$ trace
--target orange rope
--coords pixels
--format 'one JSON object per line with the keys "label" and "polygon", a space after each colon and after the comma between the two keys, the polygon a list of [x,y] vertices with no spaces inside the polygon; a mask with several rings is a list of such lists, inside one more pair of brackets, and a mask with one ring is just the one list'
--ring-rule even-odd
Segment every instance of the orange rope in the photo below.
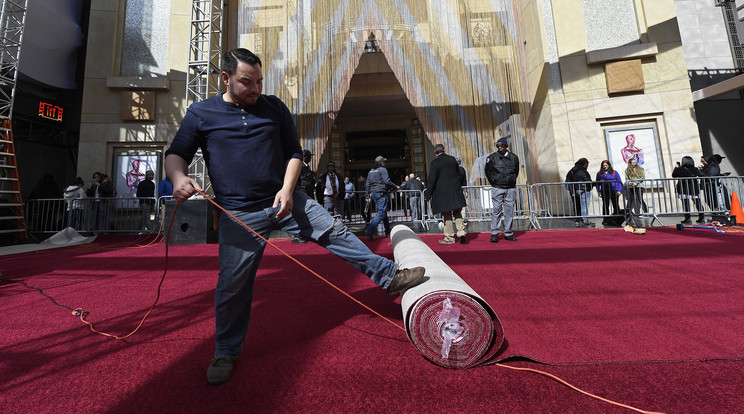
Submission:
{"label": "orange rope", "polygon": [[558,377],[546,372],[529,368],[514,367],[502,364],[495,364],[493,365],[514,370],[532,372],[546,376],[578,392],[601,401],[614,405],[632,410],[644,414],[663,414],[663,413],[651,411],[646,411],[627,405],[610,400],[582,390],[575,386]]}
{"label": "orange rope", "polygon": [[[405,332],[405,328],[399,325],[361,302],[296,259],[273,243],[259,234],[215,202],[201,190],[196,191],[219,209],[265,242],[315,276],[367,310]],[[118,340],[122,340],[127,338],[139,330],[158,302],[160,297],[161,289],[168,267],[168,239],[176,212],[180,203],[179,201],[174,209],[169,223],[165,241],[165,267],[157,288],[157,295],[154,302],[141,320],[139,324],[133,331],[126,335],[120,336],[96,330],[94,326],[85,319],[88,313],[81,308],[74,309],[72,314],[79,317],[82,322],[89,326],[90,330],[95,333]],[[137,245],[137,247],[146,247],[153,243],[157,236],[153,241],[145,245]]]}
{"label": "orange rope", "polygon": [[[161,288],[167,272],[168,266],[168,238],[166,237],[165,242],[165,261],[163,273],[157,288],[157,294],[155,300],[138,325],[133,331],[123,336],[119,336],[96,330],[93,325],[85,319],[88,314],[84,309],[80,308],[75,309],[71,312],[75,316],[79,316],[79,318],[84,324],[88,325],[91,331],[104,336],[119,340],[125,339],[137,332],[144,323],[147,318],[154,309],[159,300],[161,292]],[[179,201],[175,207],[171,216],[166,236],[168,236],[175,217],[176,212],[180,203]],[[138,246],[142,248],[147,246]],[[157,236],[153,241],[157,239]]]}

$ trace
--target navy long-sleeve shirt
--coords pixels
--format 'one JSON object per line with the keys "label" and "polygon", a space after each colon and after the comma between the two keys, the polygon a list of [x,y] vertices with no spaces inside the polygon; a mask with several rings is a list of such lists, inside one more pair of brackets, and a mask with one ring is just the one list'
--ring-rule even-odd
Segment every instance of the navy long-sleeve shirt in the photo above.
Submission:
{"label": "navy long-sleeve shirt", "polygon": [[176,154],[190,163],[198,148],[202,149],[217,203],[230,210],[244,208],[273,198],[282,187],[287,163],[292,158],[302,159],[302,150],[292,116],[285,104],[274,95],[262,95],[255,104],[244,108],[235,103],[225,102],[221,94],[193,104],[189,107],[166,155]]}

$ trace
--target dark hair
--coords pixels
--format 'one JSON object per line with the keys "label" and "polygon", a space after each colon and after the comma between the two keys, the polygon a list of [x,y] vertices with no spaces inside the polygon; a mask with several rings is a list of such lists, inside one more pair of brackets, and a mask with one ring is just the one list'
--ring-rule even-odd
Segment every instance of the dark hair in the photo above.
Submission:
{"label": "dark hair", "polygon": [[81,177],[77,177],[75,181],[75,185],[81,186],[84,185],[84,182],[82,178]]}
{"label": "dark hair", "polygon": [[579,165],[583,166],[588,164],[589,162],[587,158],[581,158],[576,161],[575,165]]}
{"label": "dark hair", "polygon": [[246,64],[262,66],[260,58],[248,49],[242,48],[237,48],[226,52],[223,56],[222,66],[223,65],[222,70],[231,76],[234,73],[239,61],[246,63]]}
{"label": "dark hair", "polygon": [[683,156],[681,160],[681,166],[689,167],[693,167],[695,166],[693,158],[689,156]]}
{"label": "dark hair", "polygon": [[610,161],[608,160],[603,160],[600,164],[600,172],[602,168],[601,166],[602,164],[607,163],[608,167],[608,173],[613,174],[614,174],[614,170]]}

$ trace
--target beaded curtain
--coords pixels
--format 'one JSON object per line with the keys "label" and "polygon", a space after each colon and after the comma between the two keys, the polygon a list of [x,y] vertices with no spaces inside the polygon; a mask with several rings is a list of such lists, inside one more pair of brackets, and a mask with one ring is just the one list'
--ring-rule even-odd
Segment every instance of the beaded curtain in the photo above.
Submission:
{"label": "beaded curtain", "polygon": [[451,155],[462,159],[465,165],[472,165],[477,158],[492,152],[496,127],[515,114],[525,113],[528,107],[525,88],[524,56],[519,25],[519,6],[517,0],[244,0],[238,3],[235,26],[237,46],[250,49],[262,58],[264,73],[264,93],[280,96],[294,115],[303,146],[315,153],[322,153],[335,118],[340,108],[368,38],[372,34],[413,107],[431,144],[443,143]]}

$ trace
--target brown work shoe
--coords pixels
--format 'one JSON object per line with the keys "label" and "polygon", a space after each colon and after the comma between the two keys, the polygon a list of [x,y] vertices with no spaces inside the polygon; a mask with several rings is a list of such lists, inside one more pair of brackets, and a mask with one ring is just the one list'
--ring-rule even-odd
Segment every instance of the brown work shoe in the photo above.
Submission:
{"label": "brown work shoe", "polygon": [[425,271],[425,267],[415,267],[410,269],[401,269],[397,270],[390,284],[386,289],[389,294],[393,295],[397,294],[403,290],[412,286],[424,276]]}

